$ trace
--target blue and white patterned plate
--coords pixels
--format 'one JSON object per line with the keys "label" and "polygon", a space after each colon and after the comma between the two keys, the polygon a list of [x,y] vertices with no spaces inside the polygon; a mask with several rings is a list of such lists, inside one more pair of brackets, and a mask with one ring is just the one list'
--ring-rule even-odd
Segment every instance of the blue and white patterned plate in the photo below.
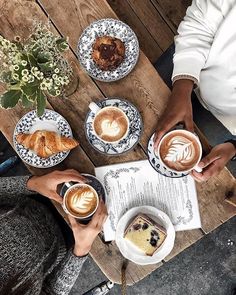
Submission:
{"label": "blue and white patterned plate", "polygon": [[155,152],[154,147],[154,141],[153,141],[155,133],[154,133],[149,140],[148,145],[148,158],[151,165],[156,171],[164,176],[174,178],[178,178],[186,176],[189,173],[179,173],[173,172],[171,171],[162,164],[158,156]]}
{"label": "blue and white patterned plate", "polygon": [[136,107],[132,104],[126,100],[118,98],[109,98],[104,100],[97,103],[97,105],[101,108],[108,106],[114,106],[119,108],[124,111],[128,118],[130,123],[129,132],[127,136],[123,139],[117,143],[113,144],[109,143],[105,143],[98,138],[95,133],[93,129],[93,121],[96,114],[91,111],[89,111],[85,120],[85,132],[87,139],[92,146],[98,151],[104,154],[109,155],[119,155],[129,151],[135,147],[138,143],[142,133],[143,127],[142,119],[140,114]]}
{"label": "blue and white patterned plate", "polygon": [[[79,40],[77,49],[77,53],[79,61],[82,66],[89,75],[93,78],[101,81],[108,82],[115,81],[120,79],[124,77],[130,73],[136,64],[139,56],[139,45],[138,40],[133,30],[126,24],[118,20],[109,18],[107,19],[102,19],[94,22],[87,27],[83,32]],[[124,42],[125,48],[125,57],[123,61],[115,70],[111,71],[103,71],[97,67],[91,56],[92,52],[92,47],[97,37],[103,36],[108,35],[119,39]]]}
{"label": "blue and white patterned plate", "polygon": [[32,134],[35,130],[42,130],[53,131],[58,133],[63,136],[72,137],[72,131],[69,124],[61,115],[54,111],[46,109],[44,113],[41,117],[38,117],[35,110],[29,112],[20,119],[15,128],[13,138],[14,147],[20,158],[26,163],[31,166],[39,168],[48,168],[57,165],[65,159],[69,153],[69,151],[64,152],[60,152],[48,158],[42,158],[38,156],[31,150],[27,149],[16,141],[16,135],[20,133],[28,133]]}

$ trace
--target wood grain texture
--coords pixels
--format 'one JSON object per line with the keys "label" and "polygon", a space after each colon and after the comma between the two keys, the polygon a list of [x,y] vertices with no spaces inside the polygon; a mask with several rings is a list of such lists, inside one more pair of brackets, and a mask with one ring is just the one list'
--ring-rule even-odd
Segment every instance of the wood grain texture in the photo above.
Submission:
{"label": "wood grain texture", "polygon": [[170,0],[150,0],[163,18],[173,31],[174,32],[176,33],[179,25],[185,15],[187,8],[191,5],[192,1],[193,0],[174,0],[176,1]]}
{"label": "wood grain texture", "polygon": [[127,0],[136,14],[137,14],[152,36],[156,41],[162,50],[165,51],[173,42],[174,33],[171,29],[167,24],[160,14],[158,10],[157,11],[150,0],[144,0],[140,1],[134,0]]}
{"label": "wood grain texture", "polygon": [[126,23],[133,29],[137,36],[139,41],[140,47],[144,53],[153,64],[154,64],[161,55],[163,51],[158,44],[154,39],[146,27],[142,22],[142,21],[134,11],[128,2],[129,1],[119,0],[107,0],[108,3],[112,9],[116,14],[119,18],[122,21]]}

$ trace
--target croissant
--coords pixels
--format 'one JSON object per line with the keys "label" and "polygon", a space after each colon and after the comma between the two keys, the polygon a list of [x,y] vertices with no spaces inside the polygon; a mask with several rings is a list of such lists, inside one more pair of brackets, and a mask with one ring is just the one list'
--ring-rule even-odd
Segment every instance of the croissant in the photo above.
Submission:
{"label": "croissant", "polygon": [[43,131],[37,130],[39,131],[36,131],[32,134],[27,134],[21,133],[16,136],[16,139],[18,143],[23,145],[25,148],[33,150],[38,156],[43,158],[47,158],[53,155],[62,151],[66,151],[70,150],[74,148],[79,144],[76,140],[72,138],[68,138],[64,136],[61,136],[55,132],[49,131]]}

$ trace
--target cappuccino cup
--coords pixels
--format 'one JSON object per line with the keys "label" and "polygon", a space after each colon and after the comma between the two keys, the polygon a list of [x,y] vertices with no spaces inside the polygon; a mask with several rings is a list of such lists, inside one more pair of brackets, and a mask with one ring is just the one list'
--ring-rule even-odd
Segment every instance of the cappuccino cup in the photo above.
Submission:
{"label": "cappuccino cup", "polygon": [[126,114],[120,108],[113,106],[108,106],[101,108],[95,103],[93,101],[89,106],[90,110],[96,114],[93,121],[93,129],[97,137],[101,140],[106,143],[111,143],[113,144],[118,142],[125,138],[128,134],[129,130],[129,120]]}
{"label": "cappuccino cup", "polygon": [[202,170],[198,165],[201,159],[202,155],[202,147],[200,141],[196,135],[186,130],[179,129],[175,130],[169,132],[164,135],[160,141],[159,145],[158,145],[156,153],[159,158],[161,163],[169,170],[173,172],[182,173],[188,173],[193,170],[195,170],[200,173]]}
{"label": "cappuccino cup", "polygon": [[85,219],[91,217],[96,211],[98,207],[99,203],[99,198],[97,193],[95,189],[91,186],[87,184],[81,183],[72,184],[70,183],[65,183],[64,185],[68,188],[65,193],[65,194],[63,198],[63,203],[62,205],[65,212],[75,218],[80,219]]}

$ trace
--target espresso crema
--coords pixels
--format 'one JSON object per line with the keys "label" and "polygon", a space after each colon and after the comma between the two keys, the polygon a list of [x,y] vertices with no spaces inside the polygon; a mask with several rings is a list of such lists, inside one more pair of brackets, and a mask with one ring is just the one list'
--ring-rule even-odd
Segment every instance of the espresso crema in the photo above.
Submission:
{"label": "espresso crema", "polygon": [[97,206],[98,199],[96,194],[90,187],[86,186],[87,187],[75,187],[70,190],[67,195],[66,200],[66,206],[70,213],[79,217],[85,217],[93,213]]}
{"label": "espresso crema", "polygon": [[178,171],[186,171],[191,169],[198,163],[201,152],[198,142],[194,135],[192,136],[180,131],[178,132],[171,133],[165,137],[161,143],[160,150],[160,154],[161,158],[165,165],[171,169]]}
{"label": "espresso crema", "polygon": [[123,138],[126,134],[128,130],[128,121],[127,117],[124,112],[119,109],[120,108],[112,107],[107,107],[98,112],[94,120],[94,129],[98,137],[105,141],[110,142],[114,142],[118,141]]}

